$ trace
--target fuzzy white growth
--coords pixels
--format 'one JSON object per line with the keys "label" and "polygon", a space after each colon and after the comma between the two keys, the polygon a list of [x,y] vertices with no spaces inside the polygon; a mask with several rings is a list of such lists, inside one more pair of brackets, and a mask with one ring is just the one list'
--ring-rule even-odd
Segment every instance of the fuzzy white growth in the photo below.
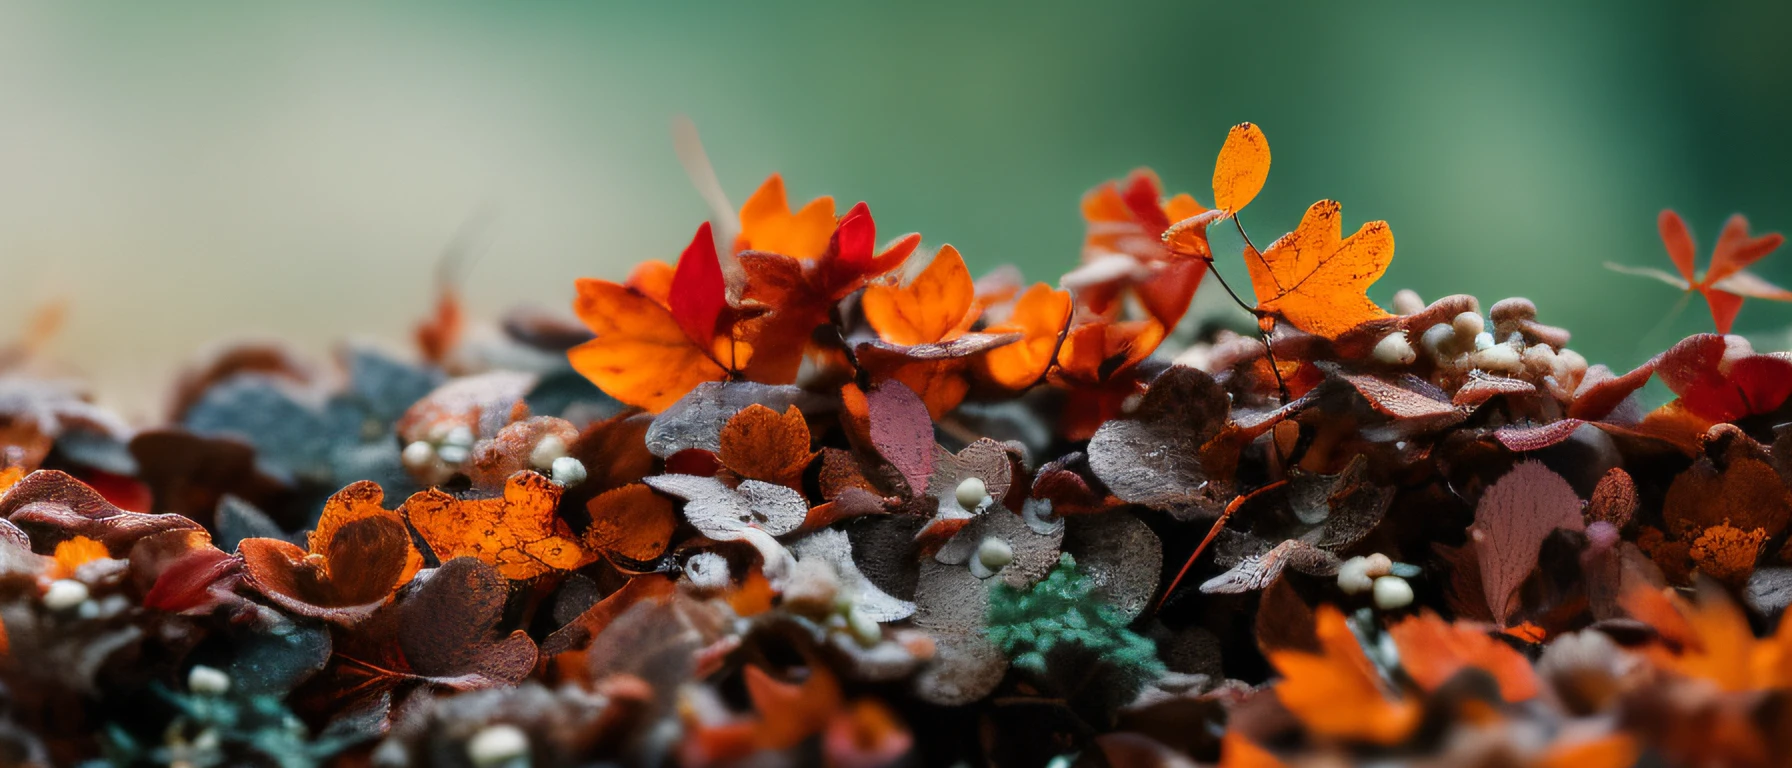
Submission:
{"label": "fuzzy white growth", "polygon": [[1377,363],[1389,366],[1409,365],[1416,360],[1416,352],[1403,331],[1396,331],[1382,338],[1374,348],[1372,354]]}
{"label": "fuzzy white growth", "polygon": [[710,552],[702,552],[690,557],[684,565],[684,576],[694,588],[701,592],[719,592],[729,587],[731,583],[731,576],[728,561],[720,555]]}
{"label": "fuzzy white growth", "polygon": [[1378,609],[1386,611],[1396,610],[1410,605],[1414,599],[1414,593],[1409,583],[1399,576],[1387,575],[1375,579],[1373,585],[1373,600]]}
{"label": "fuzzy white growth", "polygon": [[537,442],[530,454],[530,464],[537,469],[547,469],[557,466],[560,459],[566,457],[568,448],[565,442],[556,435],[548,435]]}
{"label": "fuzzy white growth", "polygon": [[967,511],[977,511],[989,498],[986,485],[980,478],[970,477],[961,482],[956,489],[956,502]]}
{"label": "fuzzy white growth", "polygon": [[201,665],[196,665],[189,672],[187,683],[188,691],[195,694],[214,696],[221,696],[229,691],[232,683],[230,676],[223,671],[212,667]]}
{"label": "fuzzy white growth", "polygon": [[401,454],[401,463],[409,470],[420,470],[426,468],[436,460],[437,456],[434,446],[427,441],[419,440],[406,445]]}
{"label": "fuzzy white growth", "polygon": [[552,460],[550,472],[552,481],[560,486],[575,486],[585,481],[588,476],[587,468],[578,459],[568,456],[562,456]]}
{"label": "fuzzy white growth", "polygon": [[494,768],[516,761],[525,761],[529,754],[530,746],[527,734],[515,725],[501,723],[485,727],[469,739],[466,745],[467,754],[471,763],[478,768]]}
{"label": "fuzzy white growth", "polygon": [[71,579],[60,579],[51,583],[42,598],[43,603],[50,611],[61,612],[75,608],[88,600],[91,592],[85,583]]}
{"label": "fuzzy white growth", "polygon": [[1374,584],[1373,578],[1367,575],[1368,559],[1364,557],[1359,556],[1348,559],[1340,566],[1337,576],[1338,588],[1347,594],[1359,594],[1370,591]]}
{"label": "fuzzy white growth", "polygon": [[883,635],[881,626],[874,620],[862,612],[855,610],[850,610],[846,613],[847,627],[854,639],[862,645],[867,647],[875,645],[882,640]]}

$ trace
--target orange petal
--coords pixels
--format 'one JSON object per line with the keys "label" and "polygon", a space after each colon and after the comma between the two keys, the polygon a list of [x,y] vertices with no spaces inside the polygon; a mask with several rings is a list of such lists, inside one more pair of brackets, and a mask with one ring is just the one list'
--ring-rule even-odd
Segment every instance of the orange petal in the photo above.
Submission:
{"label": "orange petal", "polygon": [[982,358],[979,369],[988,380],[1005,389],[1018,390],[1031,386],[1043,376],[1053,360],[1061,334],[1072,310],[1072,302],[1068,292],[1053,290],[1045,283],[1039,283],[1026,290],[1016,302],[1008,322],[986,329],[993,333],[1017,332],[1023,335],[1021,341],[991,350]]}
{"label": "orange petal", "polygon": [[1327,737],[1358,739],[1379,744],[1393,744],[1404,740],[1419,723],[1419,703],[1402,698],[1390,699],[1383,689],[1382,681],[1350,630],[1342,613],[1333,606],[1323,605],[1315,612],[1316,632],[1320,645],[1320,654],[1289,650],[1269,651],[1270,660],[1285,678],[1274,685],[1274,693],[1284,706],[1314,732]]}
{"label": "orange petal", "polygon": [[1529,661],[1512,648],[1473,626],[1446,622],[1435,614],[1428,612],[1402,620],[1388,629],[1400,652],[1401,664],[1420,687],[1433,692],[1463,669],[1471,666],[1486,671],[1497,680],[1503,700],[1514,703],[1532,698],[1538,693],[1539,685]]}
{"label": "orange petal", "polygon": [[773,174],[746,200],[740,211],[741,231],[735,244],[735,251],[754,250],[782,254],[801,259],[816,259],[826,251],[835,226],[834,198],[828,196],[818,197],[793,214],[788,207],[786,191],[781,175]]}
{"label": "orange petal", "polygon": [[572,367],[615,399],[656,413],[665,409],[701,382],[725,380],[727,372],[685,334],[669,310],[640,293],[607,281],[582,279],[577,282],[578,295],[573,309],[597,336],[567,353]]}
{"label": "orange petal", "polygon": [[944,341],[962,334],[976,318],[971,311],[975,296],[974,282],[959,252],[948,244],[942,247],[930,265],[907,286],[871,285],[863,293],[862,303],[868,321],[886,342],[901,345],[917,345]]}
{"label": "orange petal", "polygon": [[1247,122],[1231,127],[1215,166],[1213,180],[1215,207],[1230,212],[1236,212],[1250,203],[1263,187],[1270,167],[1271,157],[1266,137],[1256,125]]}

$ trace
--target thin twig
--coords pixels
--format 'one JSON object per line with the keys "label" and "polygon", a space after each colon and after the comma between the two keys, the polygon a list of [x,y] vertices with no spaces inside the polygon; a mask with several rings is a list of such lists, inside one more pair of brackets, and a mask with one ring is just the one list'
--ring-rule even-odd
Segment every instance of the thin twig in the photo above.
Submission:
{"label": "thin twig", "polygon": [[1153,612],[1159,611],[1174,592],[1193,565],[1212,543],[1231,517],[1246,503],[1262,494],[1287,484],[1287,480],[1278,480],[1235,498],[1227,505],[1203,539],[1179,571],[1154,607]]}

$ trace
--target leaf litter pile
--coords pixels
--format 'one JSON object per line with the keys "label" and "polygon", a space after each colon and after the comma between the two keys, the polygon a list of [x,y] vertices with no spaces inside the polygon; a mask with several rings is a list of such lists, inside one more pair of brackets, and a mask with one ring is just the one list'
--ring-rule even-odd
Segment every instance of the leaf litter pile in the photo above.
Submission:
{"label": "leaf litter pile", "polygon": [[[128,425],[42,359],[52,315],[0,359],[0,764],[93,766],[1106,765],[1768,766],[1792,762],[1792,548],[1792,355],[1755,352],[1740,336],[1697,334],[1622,374],[1586,361],[1530,300],[1398,294],[1385,310],[1365,294],[1395,255],[1387,222],[1355,226],[1335,201],[1313,203],[1291,234],[1252,242],[1238,216],[1266,182],[1270,147],[1258,127],[1242,123],[1223,142],[1207,207],[1142,170],[1085,195],[1083,261],[1054,288],[1005,269],[974,278],[957,249],[880,232],[865,203],[841,211],[825,196],[793,210],[774,175],[737,211],[722,203],[674,262],[647,261],[622,282],[579,280],[572,317],[526,308],[485,329],[463,315],[451,284],[418,330],[416,363],[353,344],[324,367],[268,342],[228,345],[186,367],[161,426]],[[1615,265],[1702,295],[1725,332],[1746,298],[1792,298],[1745,269],[1781,243],[1731,219],[1701,276],[1689,228],[1671,211],[1659,223],[1675,272]],[[1243,235],[1249,287],[1224,284],[1207,236],[1218,225]],[[1204,281],[1238,304],[1237,323],[1189,310]],[[1654,379],[1675,397],[1650,411],[1637,393]]]}

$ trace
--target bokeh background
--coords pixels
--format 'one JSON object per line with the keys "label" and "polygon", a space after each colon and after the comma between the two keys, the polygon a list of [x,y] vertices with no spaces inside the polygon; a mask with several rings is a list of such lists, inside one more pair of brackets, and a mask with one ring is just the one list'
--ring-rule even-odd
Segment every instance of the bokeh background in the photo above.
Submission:
{"label": "bokeh background", "polygon": [[[401,342],[432,299],[432,269],[457,229],[490,211],[466,286],[472,311],[489,316],[520,300],[564,307],[576,276],[620,277],[638,259],[674,256],[707,211],[674,157],[668,124],[679,113],[698,123],[724,187],[737,204],[771,171],[784,171],[794,194],[870,201],[884,232],[911,231],[960,246],[977,270],[1012,261],[1034,279],[1054,280],[1077,259],[1081,192],[1141,164],[1157,168],[1169,187],[1208,199],[1211,164],[1228,125],[1247,119],[1264,126],[1276,156],[1268,186],[1244,219],[1261,243],[1292,227],[1309,202],[1333,196],[1350,222],[1389,219],[1399,244],[1395,264],[1371,295],[1384,303],[1396,289],[1533,298],[1547,321],[1573,329],[1576,348],[1621,370],[1710,321],[1700,303],[1683,307],[1672,288],[1604,271],[1603,260],[1666,267],[1653,218],[1665,206],[1685,213],[1706,252],[1724,215],[1745,211],[1759,230],[1792,230],[1792,4],[1641,1],[1602,4],[1289,2],[788,4],[755,0],[610,7],[593,4],[4,3],[0,14],[0,336],[15,336],[36,304],[62,296],[72,311],[54,352],[96,378],[111,400],[148,415],[177,363],[219,337],[279,334],[321,354],[344,335]],[[1737,328],[1784,348],[1792,306],[1750,303]],[[1792,283],[1792,255],[1778,254],[1758,271]],[[1235,255],[1222,268],[1242,279]]]}

